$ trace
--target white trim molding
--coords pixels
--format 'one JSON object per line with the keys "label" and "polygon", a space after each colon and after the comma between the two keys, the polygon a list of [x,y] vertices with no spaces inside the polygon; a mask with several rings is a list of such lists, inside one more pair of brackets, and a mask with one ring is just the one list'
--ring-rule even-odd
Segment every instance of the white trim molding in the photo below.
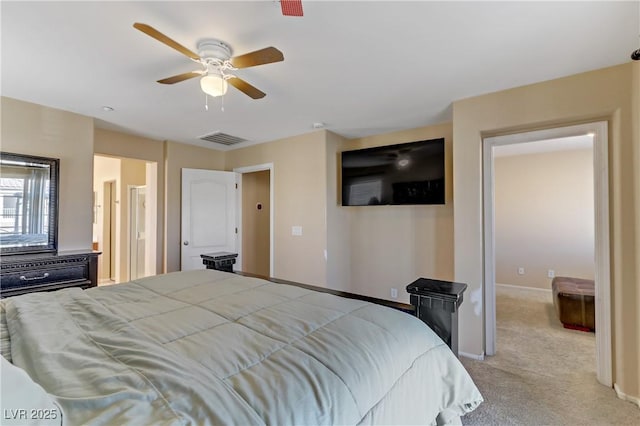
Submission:
{"label": "white trim molding", "polygon": [[540,292],[551,293],[552,291],[551,289],[547,289],[532,287],[507,284],[495,283],[496,288],[514,289],[516,290],[531,291]]}
{"label": "white trim molding", "polygon": [[587,135],[592,136],[593,140],[595,243],[595,321],[598,326],[596,333],[596,373],[598,381],[608,387],[612,387],[612,343],[610,261],[609,228],[608,125],[605,121],[492,137],[483,138],[483,186],[484,220],[484,286],[485,308],[485,354],[494,355],[496,351],[495,272],[495,224],[494,207],[495,203],[494,149],[499,146]]}
{"label": "white trim molding", "polygon": [[459,356],[479,361],[484,361],[485,357],[485,356],[484,352],[480,354],[472,354],[464,352],[459,351]]}
{"label": "white trim molding", "polygon": [[617,383],[616,382],[613,386],[618,398],[633,403],[638,406],[639,409],[640,407],[640,398],[628,395],[622,391],[620,389]]}

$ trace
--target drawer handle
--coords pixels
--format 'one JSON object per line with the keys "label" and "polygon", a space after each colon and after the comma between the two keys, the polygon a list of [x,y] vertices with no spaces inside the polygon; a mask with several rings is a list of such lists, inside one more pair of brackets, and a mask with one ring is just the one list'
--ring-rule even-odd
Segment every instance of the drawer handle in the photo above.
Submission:
{"label": "drawer handle", "polygon": [[41,276],[39,276],[28,278],[25,276],[24,275],[20,276],[20,280],[27,281],[39,280],[47,278],[49,275],[49,273],[45,273]]}

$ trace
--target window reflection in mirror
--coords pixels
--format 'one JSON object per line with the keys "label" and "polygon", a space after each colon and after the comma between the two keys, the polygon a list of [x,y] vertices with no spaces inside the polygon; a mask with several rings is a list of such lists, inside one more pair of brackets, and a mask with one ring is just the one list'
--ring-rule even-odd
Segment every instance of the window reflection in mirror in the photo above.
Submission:
{"label": "window reflection in mirror", "polygon": [[33,252],[55,251],[56,247],[57,221],[57,181],[59,160],[54,159],[6,153],[0,153],[0,247],[2,254],[11,254]]}

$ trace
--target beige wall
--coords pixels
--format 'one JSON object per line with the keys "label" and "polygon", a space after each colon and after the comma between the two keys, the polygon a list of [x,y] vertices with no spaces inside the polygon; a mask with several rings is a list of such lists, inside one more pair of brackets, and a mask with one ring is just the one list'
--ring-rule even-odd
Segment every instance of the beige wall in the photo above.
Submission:
{"label": "beige wall", "polygon": [[166,245],[165,250],[165,258],[166,272],[180,271],[181,257],[181,168],[224,170],[224,152],[200,147],[167,141],[165,145],[165,179],[164,183],[165,193],[165,208],[166,220],[164,228]]}
{"label": "beige wall", "polygon": [[93,193],[92,189],[93,151],[94,140],[93,131],[93,119],[83,116],[5,97],[1,98],[1,119],[0,142],[2,151],[55,158],[60,158],[59,218],[58,235],[58,247],[59,251],[72,250],[84,250],[92,248],[92,204]]}
{"label": "beige wall", "polygon": [[165,192],[164,183],[164,144],[163,142],[117,132],[97,128],[94,130],[95,136],[95,153],[115,157],[135,159],[156,163],[157,179],[158,184],[156,189],[157,205],[157,222],[156,239],[157,243],[156,252],[156,272],[159,273],[165,271],[164,262],[164,247],[165,243],[164,234],[164,221],[165,217],[164,204],[164,196]]}
{"label": "beige wall", "polygon": [[635,151],[639,143],[637,128],[637,111],[632,118],[632,91],[638,88],[638,63],[627,64],[458,101],[453,104],[454,217],[455,279],[469,285],[468,296],[460,311],[460,351],[472,354],[482,354],[484,346],[484,334],[482,306],[483,270],[482,184],[481,155],[482,137],[591,121],[608,120],[609,126],[610,204],[611,236],[611,262],[614,382],[626,393],[637,398],[640,394],[640,326],[638,304],[640,288],[640,272],[637,261],[640,242],[638,235],[638,199],[640,190],[637,179],[637,170],[640,166],[639,156]]}
{"label": "beige wall", "polygon": [[353,292],[351,276],[352,265],[351,258],[351,230],[350,209],[341,207],[340,173],[341,161],[340,163],[341,153],[348,140],[332,132],[326,132],[326,173],[327,179],[326,190],[327,194],[326,217],[327,253],[327,288],[344,291]]}
{"label": "beige wall", "polygon": [[[326,264],[324,256],[326,245],[326,226],[325,222],[326,200],[326,169],[325,130],[226,152],[226,170],[268,163],[273,163],[275,216],[274,221],[274,277],[321,286],[326,286]],[[303,232],[301,236],[292,236],[291,226],[302,226]]]}
{"label": "beige wall", "polygon": [[452,176],[452,123],[446,123],[427,127],[351,140],[343,143],[344,150],[347,150],[445,137],[445,205],[395,206],[370,206],[340,207],[348,215],[350,248],[350,274],[349,291],[390,300],[390,290],[393,286],[398,289],[398,301],[409,302],[409,296],[405,290],[406,285],[420,277],[448,280],[453,279],[453,229]]}
{"label": "beige wall", "polygon": [[[274,275],[279,278],[302,282],[389,299],[392,286],[399,290],[398,300],[408,302],[405,286],[420,276],[444,279],[453,278],[453,222],[451,168],[452,138],[452,125],[449,123],[350,141],[331,132],[322,131],[237,150],[226,151],[226,170],[274,162],[275,236]],[[447,205],[441,206],[400,206],[344,207],[340,206],[339,175],[339,159],[341,150],[392,144],[444,137],[446,142]],[[302,237],[291,236],[292,225],[300,225],[304,228]]]}
{"label": "beige wall", "polygon": [[[496,157],[494,165],[495,191],[495,248],[496,282],[506,284],[551,290],[551,279],[546,275],[549,269],[554,270],[556,276],[565,276],[594,279],[594,209],[593,154],[591,149],[581,149],[532,154]],[[524,268],[524,275],[517,274],[520,267]]]}
{"label": "beige wall", "polygon": [[[270,273],[270,219],[269,215],[270,209],[270,170],[242,174],[242,267],[242,271],[268,277]],[[261,210],[256,207],[261,204]]]}

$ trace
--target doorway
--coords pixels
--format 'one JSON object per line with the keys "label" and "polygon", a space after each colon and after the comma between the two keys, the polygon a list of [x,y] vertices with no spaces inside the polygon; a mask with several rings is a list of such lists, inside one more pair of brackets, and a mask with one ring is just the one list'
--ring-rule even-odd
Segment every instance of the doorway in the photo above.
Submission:
{"label": "doorway", "polygon": [[[273,162],[246,167],[234,168],[233,171],[242,175],[239,180],[238,209],[239,222],[238,255],[238,262],[241,266],[241,271],[269,277],[274,277],[274,167]],[[252,194],[245,197],[245,192]],[[247,183],[246,192],[244,187]]]}
{"label": "doorway", "polygon": [[270,277],[270,170],[264,170],[241,174],[242,184],[242,216],[241,221],[242,231],[242,271],[253,274],[268,277]]}
{"label": "doorway", "polygon": [[586,135],[593,137],[593,180],[595,228],[594,236],[595,244],[595,266],[596,322],[598,329],[596,336],[596,373],[598,381],[607,386],[612,386],[611,342],[609,226],[608,207],[608,142],[606,121],[579,125],[487,138],[483,139],[484,197],[484,265],[485,275],[484,279],[485,299],[485,350],[487,355],[494,355],[496,351],[496,294],[495,285],[496,281],[495,222],[495,153],[496,147]]}
{"label": "doorway", "polygon": [[99,202],[95,206],[95,219],[93,227],[93,243],[97,250],[102,252],[98,262],[99,285],[113,284],[156,274],[157,246],[157,163],[143,160],[95,154],[94,159],[94,191]]}

